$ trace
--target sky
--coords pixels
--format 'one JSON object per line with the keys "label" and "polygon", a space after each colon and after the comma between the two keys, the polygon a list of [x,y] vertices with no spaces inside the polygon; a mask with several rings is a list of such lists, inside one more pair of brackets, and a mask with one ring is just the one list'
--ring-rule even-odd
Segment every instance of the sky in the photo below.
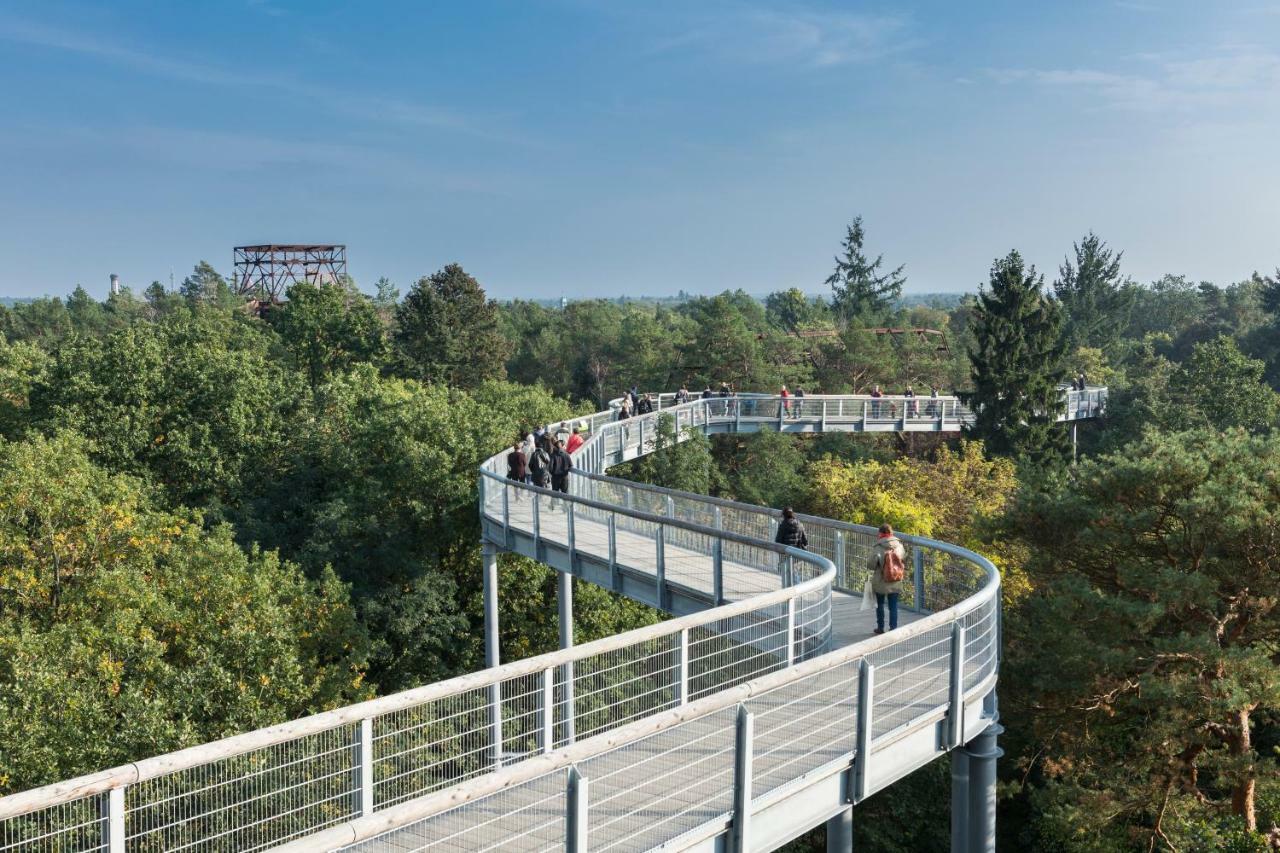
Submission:
{"label": "sky", "polygon": [[1280,2],[1125,0],[1062,2],[783,3],[770,0],[556,0],[338,3],[331,0],[220,0],[216,2],[0,2],[0,252],[6,261],[0,296],[64,295],[78,284],[103,297],[111,272],[135,288],[183,276],[202,258],[229,274],[235,245],[275,242],[345,243],[352,275],[367,291],[383,275],[405,290],[418,278],[458,261],[496,298],[711,293],[738,287],[756,295],[793,286],[819,294],[851,217],[863,216],[869,251],[905,268],[908,292],[975,291],[995,258],[1016,248],[1051,279],[1074,242],[1091,230],[1124,254],[1123,272],[1144,283],[1169,272],[1226,284],[1280,264]]}

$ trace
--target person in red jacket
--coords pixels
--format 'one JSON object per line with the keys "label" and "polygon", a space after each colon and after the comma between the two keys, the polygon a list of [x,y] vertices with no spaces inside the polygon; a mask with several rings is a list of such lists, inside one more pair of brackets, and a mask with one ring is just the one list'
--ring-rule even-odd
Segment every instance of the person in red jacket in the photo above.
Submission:
{"label": "person in red jacket", "polygon": [[585,440],[581,434],[581,423],[574,424],[572,435],[569,437],[565,448],[568,453],[573,454],[584,444]]}

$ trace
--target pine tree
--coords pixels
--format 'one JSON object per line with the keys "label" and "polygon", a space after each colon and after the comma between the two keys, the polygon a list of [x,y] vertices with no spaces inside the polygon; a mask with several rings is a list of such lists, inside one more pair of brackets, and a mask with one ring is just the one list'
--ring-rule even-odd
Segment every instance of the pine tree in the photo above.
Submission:
{"label": "pine tree", "polygon": [[993,263],[988,288],[981,289],[974,313],[974,342],[970,348],[971,372],[974,388],[970,396],[977,416],[972,432],[983,440],[990,451],[1024,460],[1034,465],[1054,465],[1065,459],[1066,433],[1056,422],[1061,396],[1059,385],[1065,375],[1060,331],[1062,310],[1059,303],[1043,292],[1043,275],[1037,275],[1034,266],[1027,268],[1017,250]]}
{"label": "pine tree", "polygon": [[863,252],[865,234],[860,215],[848,227],[846,237],[842,244],[843,254],[835,257],[836,268],[826,281],[833,289],[833,310],[847,324],[853,323],[866,324],[884,318],[892,309],[901,292],[906,279],[902,274],[903,265],[880,275],[883,256],[878,256],[871,262]]}
{"label": "pine tree", "polygon": [[1120,278],[1120,263],[1123,253],[1113,251],[1091,231],[1078,243],[1073,244],[1075,261],[1065,258],[1059,270],[1060,278],[1054,282],[1054,290],[1066,313],[1066,338],[1070,351],[1083,347],[1095,347],[1107,352],[1112,350],[1128,324],[1136,293],[1131,285]]}
{"label": "pine tree", "polygon": [[505,361],[512,347],[499,331],[497,302],[487,299],[479,283],[458,264],[451,264],[431,276],[419,280],[396,309],[396,344],[404,369],[409,375],[427,382],[441,382],[454,387],[470,388],[490,379],[505,378]]}

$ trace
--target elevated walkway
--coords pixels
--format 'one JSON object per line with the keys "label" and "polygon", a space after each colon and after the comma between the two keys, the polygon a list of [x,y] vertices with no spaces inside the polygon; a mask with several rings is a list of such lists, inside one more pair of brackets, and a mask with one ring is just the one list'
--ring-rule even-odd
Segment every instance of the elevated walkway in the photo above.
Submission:
{"label": "elevated walkway", "polygon": [[[722,431],[952,428],[964,415],[955,400],[881,398],[878,405],[901,404],[891,415],[858,397],[807,398],[791,412],[774,397],[697,400],[619,423],[611,410],[589,417],[590,438],[576,455],[571,495],[556,494],[504,479],[504,451],[484,464],[480,479],[488,670],[0,799],[0,851],[155,850],[769,850],[826,821],[832,850],[852,849],[853,805],[942,754],[953,751],[953,848],[989,851],[994,843],[995,690],[999,659],[999,577],[989,561],[958,546],[905,535],[911,563],[899,629],[875,637],[860,596],[875,531],[843,522],[803,517],[811,543],[809,552],[774,545],[777,511],[609,478],[608,467],[652,451],[660,417],[669,414],[682,431]],[[497,666],[497,560],[500,549],[527,555],[559,570],[561,651]],[[572,578],[600,585],[673,614],[663,623],[579,646],[572,645]],[[1100,413],[1085,395],[1064,401],[1063,421]]]}

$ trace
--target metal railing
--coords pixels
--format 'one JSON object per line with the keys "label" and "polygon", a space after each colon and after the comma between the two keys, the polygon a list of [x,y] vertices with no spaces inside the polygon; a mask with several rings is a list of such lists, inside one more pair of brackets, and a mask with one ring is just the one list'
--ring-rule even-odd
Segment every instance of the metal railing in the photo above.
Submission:
{"label": "metal railing", "polygon": [[[860,732],[853,751],[870,761],[869,745],[946,715],[962,696],[991,688],[998,657],[998,577],[987,560],[944,543],[904,536],[913,565],[903,602],[920,612],[942,611],[888,635],[824,656],[831,630],[831,587],[859,590],[875,534],[868,528],[808,517],[809,553],[772,544],[776,511],[606,478],[606,467],[654,449],[659,415],[671,414],[677,432],[767,414],[772,399],[740,398],[701,400],[620,422],[611,410],[581,419],[591,436],[576,455],[571,495],[558,494],[505,479],[502,452],[484,464],[479,485],[482,516],[504,545],[517,535],[547,542],[653,582],[658,598],[674,587],[702,597],[713,609],[643,629],[0,799],[0,851],[67,850],[257,850],[289,843],[326,844],[325,828],[352,842],[411,820],[473,833],[493,824],[493,796],[521,804],[507,821],[528,819],[528,837],[564,838],[591,824],[593,849],[607,836],[622,850],[641,834],[674,838],[725,804],[719,782],[673,792],[672,782],[696,760],[718,767],[727,748],[740,763],[744,747],[757,756],[749,800],[785,783],[795,770],[848,751],[848,731]],[[636,802],[609,796],[610,785],[637,787],[625,774],[608,775],[610,762],[633,762],[663,744]],[[737,698],[745,689],[754,729],[725,745],[725,713],[738,720]],[[805,398],[800,416],[837,420],[845,410],[841,400]],[[566,791],[560,769],[577,761],[576,780]],[[851,402],[848,417],[876,416]],[[490,817],[467,830],[477,807]],[[551,761],[554,777],[531,775]]]}

